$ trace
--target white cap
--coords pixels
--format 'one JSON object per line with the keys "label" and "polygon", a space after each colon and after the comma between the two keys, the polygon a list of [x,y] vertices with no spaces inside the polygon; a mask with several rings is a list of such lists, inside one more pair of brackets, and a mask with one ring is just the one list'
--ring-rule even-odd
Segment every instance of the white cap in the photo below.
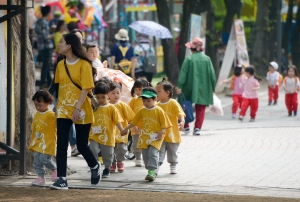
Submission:
{"label": "white cap", "polygon": [[276,71],[278,68],[278,64],[275,62],[273,60],[270,64]]}

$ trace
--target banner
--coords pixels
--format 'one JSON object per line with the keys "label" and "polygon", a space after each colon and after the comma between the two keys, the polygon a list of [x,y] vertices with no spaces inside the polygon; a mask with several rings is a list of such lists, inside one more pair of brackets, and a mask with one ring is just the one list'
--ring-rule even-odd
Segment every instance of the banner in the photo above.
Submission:
{"label": "banner", "polygon": [[[191,13],[190,23],[189,36],[188,40],[189,42],[193,40],[192,39],[196,37],[200,37],[201,27],[201,17],[200,15],[192,14]],[[184,56],[187,56],[191,54],[191,53],[190,49],[186,48],[186,55]]]}
{"label": "banner", "polygon": [[[231,69],[235,59],[236,59],[236,64],[241,64],[245,66],[249,66],[249,58],[248,54],[247,47],[246,39],[244,31],[244,25],[242,20],[235,20],[232,27],[229,38],[224,57],[220,71],[218,80],[218,84],[222,81],[228,78]],[[224,88],[224,85],[217,85],[216,92],[222,92]]]}

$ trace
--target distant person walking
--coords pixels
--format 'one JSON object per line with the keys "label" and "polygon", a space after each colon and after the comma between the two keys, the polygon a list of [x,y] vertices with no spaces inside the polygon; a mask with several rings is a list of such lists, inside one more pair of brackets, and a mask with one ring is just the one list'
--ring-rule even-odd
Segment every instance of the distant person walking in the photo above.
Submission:
{"label": "distant person walking", "polygon": [[[195,122],[194,135],[200,135],[200,131],[204,120],[205,112],[205,108],[209,105],[213,105],[213,93],[215,89],[216,85],[216,77],[214,69],[211,61],[209,57],[202,53],[203,49],[203,40],[200,38],[195,38],[190,42],[186,43],[186,47],[187,47],[191,50],[192,54],[185,59],[181,68],[180,74],[179,76],[177,94],[183,93],[186,99],[190,101],[195,104],[196,118]],[[187,132],[189,132],[189,126],[186,122],[184,129]]]}

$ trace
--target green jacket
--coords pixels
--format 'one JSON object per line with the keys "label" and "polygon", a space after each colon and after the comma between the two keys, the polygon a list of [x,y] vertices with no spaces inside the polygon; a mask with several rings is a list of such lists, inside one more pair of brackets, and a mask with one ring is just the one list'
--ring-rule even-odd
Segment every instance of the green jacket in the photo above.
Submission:
{"label": "green jacket", "polygon": [[183,63],[180,73],[178,83],[178,88],[182,89],[182,93],[184,94],[185,98],[193,103],[203,105],[213,105],[213,93],[215,89],[216,85],[216,77],[215,72],[213,66],[209,57],[202,53],[196,52],[186,58]]}

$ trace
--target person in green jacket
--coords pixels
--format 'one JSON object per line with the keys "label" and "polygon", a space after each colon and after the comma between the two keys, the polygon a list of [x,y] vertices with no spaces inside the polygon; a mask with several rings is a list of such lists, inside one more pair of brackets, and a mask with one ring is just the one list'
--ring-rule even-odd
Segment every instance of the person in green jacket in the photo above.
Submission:
{"label": "person in green jacket", "polygon": [[[215,91],[216,83],[216,77],[214,69],[210,58],[203,53],[203,40],[197,37],[190,42],[184,44],[191,50],[192,54],[185,59],[181,68],[180,74],[179,76],[177,94],[183,93],[186,99],[190,101],[195,104],[195,114],[196,112],[195,122],[194,135],[200,135],[200,131],[204,120],[206,106],[213,104],[213,92]],[[186,123],[185,128],[185,132],[189,132],[190,130],[188,123]]]}

